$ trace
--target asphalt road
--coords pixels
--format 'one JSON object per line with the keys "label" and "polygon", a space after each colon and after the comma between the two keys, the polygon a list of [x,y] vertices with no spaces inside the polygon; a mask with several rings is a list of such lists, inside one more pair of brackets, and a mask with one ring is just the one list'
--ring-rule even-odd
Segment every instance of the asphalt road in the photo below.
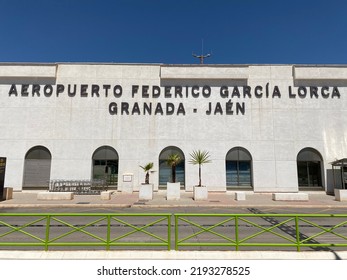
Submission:
{"label": "asphalt road", "polygon": [[[166,220],[149,227],[147,225],[157,219],[152,217],[125,216],[119,220],[112,220],[110,232],[107,233],[106,220],[95,222],[99,217],[64,217],[51,221],[49,234],[50,240],[57,238],[57,242],[92,242],[106,239],[107,234],[113,239],[123,242],[139,242],[147,244],[160,240],[156,236],[166,240],[168,228]],[[143,208],[139,207],[129,208],[66,208],[47,207],[43,208],[16,208],[2,209],[0,213],[108,213],[112,214],[125,213],[186,213],[233,214],[290,214],[294,213],[307,214],[347,214],[339,209],[313,208],[309,209],[305,208],[296,209],[290,208],[227,208]],[[238,239],[248,243],[255,243],[255,246],[244,246],[238,249],[243,250],[296,250],[296,247],[262,247],[258,243],[284,243],[297,240],[294,221],[284,222],[289,218],[281,217],[256,217],[238,221]],[[187,242],[195,242],[197,246],[181,246],[180,250],[235,250],[235,247],[212,246],[202,246],[201,243],[226,243],[228,237],[231,241],[236,239],[235,229],[236,225],[233,219],[225,222],[226,218],[220,217],[188,217],[189,222],[183,220],[179,221],[178,239]],[[299,235],[300,241],[311,237],[310,244],[331,244],[346,243],[347,225],[347,218],[340,219],[324,218],[311,218],[306,221],[300,221]],[[4,217],[0,216],[0,249],[13,249],[15,246],[2,246],[1,242],[27,242],[38,241],[38,238],[44,239],[46,234],[46,220],[38,221],[29,226],[21,228],[25,225],[34,221],[33,217]],[[79,247],[63,246],[49,248],[55,250],[105,249],[105,247],[91,247],[86,245]],[[335,247],[327,246],[319,247],[309,246],[301,250],[345,250],[346,247]],[[26,247],[22,246],[15,249],[28,250],[42,250],[42,246],[38,247]],[[172,218],[171,235],[171,245],[174,249],[174,222]],[[139,249],[131,246],[122,247],[117,246],[110,249]],[[140,248],[165,250],[165,247],[150,246]],[[337,224],[346,222],[332,231],[334,233],[328,232]],[[143,233],[139,229],[144,228],[151,234]],[[124,236],[130,231],[134,231],[130,236]],[[5,234],[12,230],[10,235]],[[86,223],[91,225],[85,227]],[[65,236],[69,232],[73,233]]]}

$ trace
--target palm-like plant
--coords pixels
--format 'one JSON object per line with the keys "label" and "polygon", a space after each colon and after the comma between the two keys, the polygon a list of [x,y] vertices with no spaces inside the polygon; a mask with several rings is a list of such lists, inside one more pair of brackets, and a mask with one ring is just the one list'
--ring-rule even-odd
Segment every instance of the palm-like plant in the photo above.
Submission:
{"label": "palm-like plant", "polygon": [[144,171],[146,173],[145,178],[145,184],[149,184],[149,172],[153,167],[153,162],[149,162],[151,163],[148,163],[144,166],[140,166]]}
{"label": "palm-like plant", "polygon": [[199,182],[198,186],[201,187],[201,166],[206,163],[210,163],[211,162],[209,159],[210,156],[208,151],[195,150],[190,154],[191,158],[189,162],[192,164],[196,165],[197,163],[199,166]]}
{"label": "palm-like plant", "polygon": [[181,158],[178,154],[170,154],[166,161],[169,166],[171,167],[172,177],[172,182],[175,183],[176,181],[176,166],[180,163],[182,159]]}

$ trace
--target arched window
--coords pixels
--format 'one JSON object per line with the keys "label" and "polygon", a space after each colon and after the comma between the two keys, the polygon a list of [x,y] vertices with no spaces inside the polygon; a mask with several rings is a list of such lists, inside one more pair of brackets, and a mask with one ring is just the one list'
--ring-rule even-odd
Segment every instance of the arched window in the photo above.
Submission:
{"label": "arched window", "polygon": [[41,146],[35,146],[28,151],[25,156],[24,166],[23,185],[23,189],[48,188],[49,184],[51,167],[51,154],[49,150],[45,147]]}
{"label": "arched window", "polygon": [[227,189],[229,186],[229,189],[237,187],[244,188],[248,188],[252,187],[252,158],[250,154],[246,149],[239,147],[235,147],[228,152],[226,156],[226,179]]}
{"label": "arched window", "polygon": [[108,185],[117,185],[118,181],[118,165],[119,159],[118,154],[115,149],[109,146],[102,146],[95,151],[92,156],[92,179],[101,179],[106,181]]}
{"label": "arched window", "polygon": [[304,148],[298,153],[297,158],[298,185],[300,187],[322,187],[322,158],[319,152],[312,148]]}
{"label": "arched window", "polygon": [[178,148],[173,146],[169,146],[162,150],[159,156],[159,187],[164,188],[162,187],[166,187],[167,182],[171,182],[172,180],[172,176],[171,167],[167,164],[167,160],[169,156],[173,154],[177,154],[181,159],[180,163],[176,166],[176,182],[180,182],[181,185],[185,185],[185,160],[184,153]]}

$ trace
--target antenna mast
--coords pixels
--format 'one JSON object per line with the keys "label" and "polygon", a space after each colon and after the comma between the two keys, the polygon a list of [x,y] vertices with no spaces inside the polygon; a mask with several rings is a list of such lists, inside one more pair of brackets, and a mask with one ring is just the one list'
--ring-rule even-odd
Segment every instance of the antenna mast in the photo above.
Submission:
{"label": "antenna mast", "polygon": [[204,59],[209,57],[212,55],[209,53],[204,55],[203,48],[203,38],[202,40],[202,50],[201,55],[197,55],[193,53],[192,52],[192,56],[199,59],[200,60],[200,64],[204,64]]}

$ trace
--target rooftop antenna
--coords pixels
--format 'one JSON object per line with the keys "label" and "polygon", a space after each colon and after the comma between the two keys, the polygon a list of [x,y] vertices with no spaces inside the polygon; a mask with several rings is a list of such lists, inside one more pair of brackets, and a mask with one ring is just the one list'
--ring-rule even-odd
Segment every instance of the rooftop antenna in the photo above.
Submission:
{"label": "rooftop antenna", "polygon": [[202,50],[201,55],[197,55],[193,53],[192,52],[192,56],[199,59],[200,60],[200,64],[204,64],[204,59],[209,57],[212,55],[209,53],[204,55],[203,48],[203,38],[202,40]]}

